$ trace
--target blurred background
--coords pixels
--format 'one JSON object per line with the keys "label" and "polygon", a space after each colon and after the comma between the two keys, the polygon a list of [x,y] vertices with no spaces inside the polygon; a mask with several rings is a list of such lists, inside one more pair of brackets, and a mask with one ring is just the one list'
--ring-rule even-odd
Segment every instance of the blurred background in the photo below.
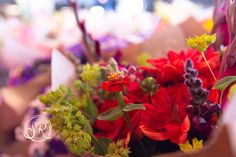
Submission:
{"label": "blurred background", "polygon": [[[51,49],[62,45],[66,47],[70,47],[76,44],[81,33],[77,30],[75,21],[71,11],[68,7],[68,0],[0,0],[0,38],[1,44],[0,55],[0,59],[2,63],[0,69],[0,75],[1,77],[0,86],[6,85],[6,79],[8,75],[9,69],[31,62],[33,59],[48,55]],[[126,40],[131,40],[136,42],[148,37],[156,30],[157,26],[162,26],[163,21],[171,25],[175,26],[182,23],[190,17],[194,17],[195,20],[199,22],[209,22],[204,25],[209,25],[208,31],[212,25],[210,19],[212,18],[213,10],[213,0],[129,0],[78,0],[80,11],[80,16],[82,20],[86,20],[86,26],[88,30],[94,37],[99,39],[108,35],[118,38],[123,41]],[[117,27],[117,31],[113,32],[113,27]]]}

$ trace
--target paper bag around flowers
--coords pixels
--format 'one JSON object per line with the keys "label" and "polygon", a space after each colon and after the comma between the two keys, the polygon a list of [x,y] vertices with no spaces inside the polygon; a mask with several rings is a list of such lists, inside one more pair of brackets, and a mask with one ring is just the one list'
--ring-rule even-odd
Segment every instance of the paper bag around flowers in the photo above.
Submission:
{"label": "paper bag around flowers", "polygon": [[[140,54],[145,52],[146,53],[150,54],[150,56],[155,58],[159,57],[163,57],[166,56],[167,52],[170,50],[179,51],[187,48],[185,41],[185,37],[183,31],[177,26],[170,26],[168,25],[167,27],[160,30],[157,29],[152,35],[143,41],[130,43],[125,47],[120,49],[122,54],[121,59],[122,57],[122,61],[127,62],[130,64],[135,64],[137,58]],[[107,61],[110,57],[114,57],[116,53],[116,51],[110,51],[108,52],[102,52],[102,56],[105,61]]]}
{"label": "paper bag around flowers", "polygon": [[129,62],[134,63],[136,62],[136,59],[139,54],[144,52],[150,54],[150,56],[154,58],[167,56],[166,55],[169,50],[179,51],[187,48],[184,34],[180,27],[176,26],[172,26],[166,23],[162,24],[162,22],[159,27],[157,27],[155,31],[147,38],[142,42],[128,45],[127,47],[121,50],[122,54],[122,59]]}
{"label": "paper bag around flowers", "polygon": [[185,37],[183,32],[180,27],[176,26],[169,26],[167,25],[166,27],[156,31],[143,43],[143,52],[147,52],[148,53],[153,57],[155,58],[162,57],[166,56],[167,52],[170,50],[178,51],[183,50],[187,48]]}
{"label": "paper bag around flowers", "polygon": [[160,22],[159,26],[156,29],[149,37],[142,42],[138,43],[134,43],[129,45],[121,50],[122,54],[122,59],[126,61],[128,61],[135,64],[135,60],[139,54],[143,52],[148,53],[153,57],[155,58],[162,57],[166,56],[169,50],[178,51],[185,50],[187,47],[186,42],[186,38],[191,36],[198,35],[205,33],[206,33],[206,31],[201,24],[201,23],[192,17],[191,17],[179,25],[173,26],[169,24],[164,21]]}
{"label": "paper bag around flowers", "polygon": [[31,101],[37,97],[42,89],[44,87],[48,86],[50,83],[50,68],[48,71],[39,75],[31,80],[25,84],[20,85],[12,87],[5,87],[0,90],[1,101],[0,104],[0,141],[3,135],[9,131],[11,131],[18,125],[19,125],[27,109],[27,108]]}
{"label": "paper bag around flowers", "polygon": [[[193,153],[186,153],[180,152],[167,154],[159,156],[157,157],[234,157],[230,144],[230,137],[228,133],[228,128],[227,126],[223,126],[212,138],[210,138],[208,142],[201,151]],[[158,156],[153,156],[156,157]]]}

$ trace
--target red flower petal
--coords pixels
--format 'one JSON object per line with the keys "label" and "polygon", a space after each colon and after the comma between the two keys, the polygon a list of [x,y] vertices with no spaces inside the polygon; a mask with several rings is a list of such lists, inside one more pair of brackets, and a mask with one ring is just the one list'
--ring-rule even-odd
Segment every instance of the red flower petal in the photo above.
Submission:
{"label": "red flower petal", "polygon": [[173,62],[180,58],[179,54],[173,51],[169,51],[168,54],[168,59],[171,61],[169,62]]}
{"label": "red flower petal", "polygon": [[143,125],[141,125],[140,128],[145,135],[154,140],[160,141],[165,140],[167,140],[169,137],[168,133],[166,131],[162,131],[161,133],[161,131],[157,132],[156,130],[152,130],[152,129]]}
{"label": "red flower petal", "polygon": [[218,103],[219,101],[219,96],[220,98],[219,94],[220,95],[218,90],[211,90],[209,94],[208,99],[213,102]]}

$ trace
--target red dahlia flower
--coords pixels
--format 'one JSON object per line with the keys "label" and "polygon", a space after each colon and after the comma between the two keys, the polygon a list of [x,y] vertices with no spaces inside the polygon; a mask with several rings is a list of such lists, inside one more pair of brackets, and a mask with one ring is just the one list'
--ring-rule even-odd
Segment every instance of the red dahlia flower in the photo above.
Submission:
{"label": "red dahlia flower", "polygon": [[[194,66],[199,72],[199,78],[201,78],[203,82],[203,86],[206,87],[212,86],[215,82],[215,81],[210,72],[206,63],[202,57],[201,53],[199,51],[192,49],[188,49],[185,51],[181,51],[181,53],[178,53],[173,51],[169,51],[168,56],[168,58],[154,59],[152,59],[148,60],[148,64],[149,63],[154,67],[141,67],[142,70],[148,74],[152,76],[156,76],[157,83],[161,83],[161,84],[165,83],[174,82],[179,82],[184,80],[183,76],[184,72],[184,65],[185,61],[189,58],[193,61],[194,65]],[[215,75],[218,76],[219,74],[220,61],[220,57],[218,52],[214,52],[213,48],[209,47],[205,53],[205,55]]]}
{"label": "red dahlia flower", "polygon": [[119,92],[124,90],[124,87],[128,87],[130,83],[130,81],[128,77],[124,77],[121,72],[116,72],[118,73],[110,73],[107,78],[108,80],[109,81],[105,81],[102,83],[102,87],[103,89],[112,93],[115,92]]}
{"label": "red dahlia flower", "polygon": [[142,112],[142,120],[140,128],[145,135],[151,139],[160,141],[169,139],[172,142],[177,144],[184,143],[187,138],[187,134],[190,128],[190,122],[185,110],[187,104],[188,106],[190,97],[187,89],[184,84],[178,84],[171,87],[165,88],[161,87],[157,93],[152,97],[152,104],[146,105],[146,110]]}

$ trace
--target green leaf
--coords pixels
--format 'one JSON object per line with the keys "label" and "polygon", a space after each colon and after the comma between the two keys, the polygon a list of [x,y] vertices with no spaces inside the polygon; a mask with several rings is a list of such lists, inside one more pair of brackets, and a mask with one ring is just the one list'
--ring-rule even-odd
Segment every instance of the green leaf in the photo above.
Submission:
{"label": "green leaf", "polygon": [[144,104],[127,104],[122,110],[126,112],[132,111],[135,110],[146,110],[145,106],[142,105]]}
{"label": "green leaf", "polygon": [[96,106],[89,97],[87,108],[88,113],[90,114],[92,118],[96,119],[96,118],[98,114],[98,110]]}
{"label": "green leaf", "polygon": [[84,131],[90,134],[93,134],[93,130],[91,125],[87,119],[83,128]]}
{"label": "green leaf", "polygon": [[122,112],[119,106],[109,109],[106,111],[98,115],[97,119],[102,120],[106,120],[113,121],[121,117],[122,116]]}
{"label": "green leaf", "polygon": [[109,144],[113,142],[111,139],[107,138],[96,138],[96,141],[95,138],[93,142],[94,144],[94,148],[95,154],[100,155],[106,155]]}
{"label": "green leaf", "polygon": [[236,76],[229,76],[225,77],[218,81],[216,83],[213,87],[213,89],[219,89],[217,90],[223,91],[231,84],[236,81]]}
{"label": "green leaf", "polygon": [[91,88],[91,86],[87,83],[81,81],[81,80],[76,80],[74,83],[74,87],[75,85],[76,89],[80,91],[81,90],[85,92],[89,92],[87,93],[93,92],[93,88]]}

